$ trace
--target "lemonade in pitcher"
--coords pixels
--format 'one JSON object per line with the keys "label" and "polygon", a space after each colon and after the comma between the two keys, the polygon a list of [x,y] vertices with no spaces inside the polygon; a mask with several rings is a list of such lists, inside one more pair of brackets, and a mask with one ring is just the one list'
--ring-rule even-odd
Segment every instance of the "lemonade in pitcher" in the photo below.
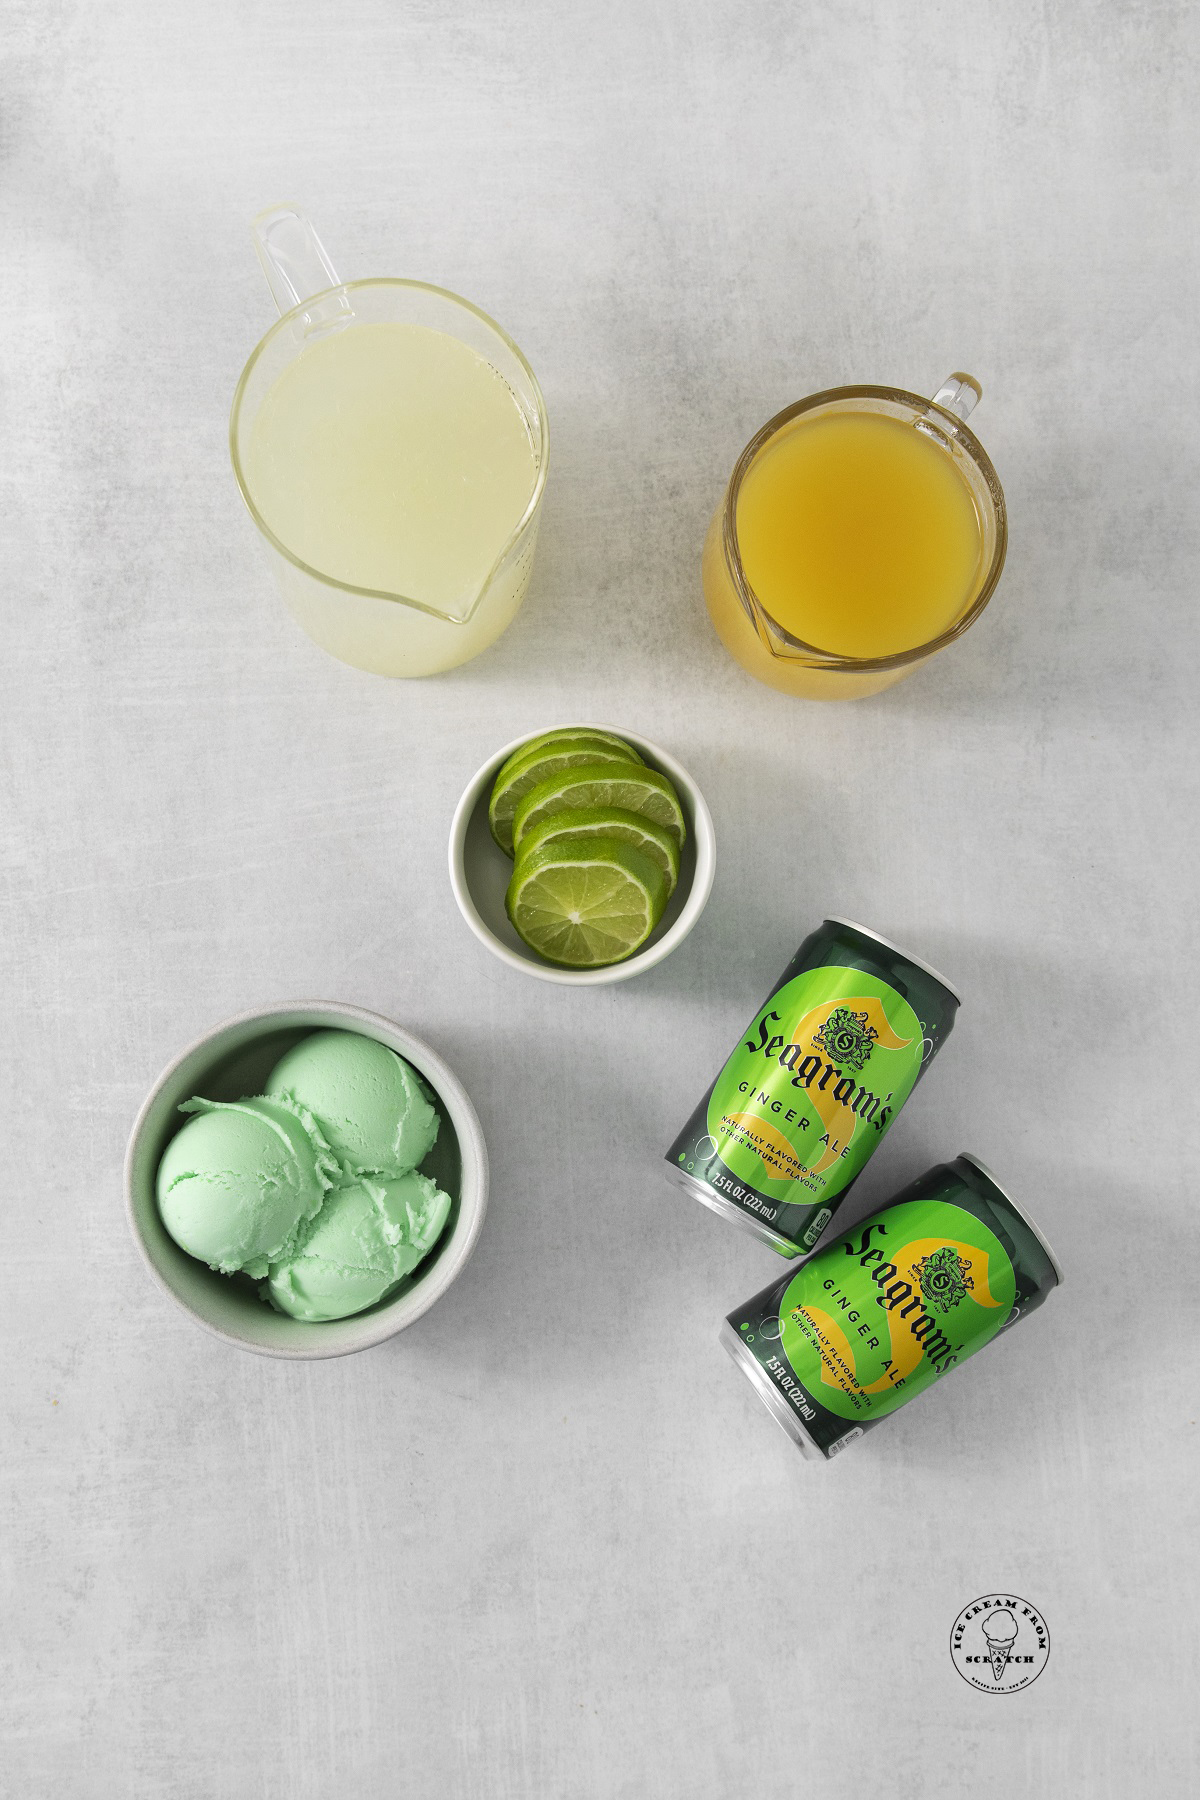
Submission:
{"label": "lemonade in pitcher", "polygon": [[258,216],[254,241],[281,317],[251,354],[235,393],[229,434],[234,471],[251,516],[270,549],[284,601],[309,635],[337,659],[391,676],[423,676],[454,668],[487,648],[510,624],[528,587],[549,458],[545,404],[532,371],[518,348],[493,320],[465,299],[424,282],[385,278],[342,283],[305,215],[285,205]]}
{"label": "lemonade in pitcher", "polygon": [[385,322],[342,328],[309,344],[269,389],[251,427],[245,470],[258,509],[273,532],[306,564],[353,587],[416,596],[451,613],[467,610],[534,489],[536,463],[528,427],[511,391],[489,362],[456,338],[419,324]]}

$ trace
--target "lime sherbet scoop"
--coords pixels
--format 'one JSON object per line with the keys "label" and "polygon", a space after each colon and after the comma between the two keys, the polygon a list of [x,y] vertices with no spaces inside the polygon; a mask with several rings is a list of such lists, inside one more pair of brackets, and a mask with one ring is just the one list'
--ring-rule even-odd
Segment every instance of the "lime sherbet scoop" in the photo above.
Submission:
{"label": "lime sherbet scoop", "polygon": [[354,1315],[382,1299],[413,1270],[438,1240],[449,1214],[451,1199],[427,1177],[411,1171],[395,1180],[377,1181],[368,1177],[334,1190],[292,1254],[271,1266],[269,1296],[278,1310],[304,1321],[325,1321]]}
{"label": "lime sherbet scoop", "polygon": [[157,1173],[157,1202],[166,1229],[183,1250],[224,1273],[241,1271],[261,1279],[270,1262],[290,1252],[300,1229],[317,1213],[338,1169],[315,1123],[283,1099],[246,1098],[232,1104],[194,1099],[180,1109],[194,1114],[166,1147]]}
{"label": "lime sherbet scoop", "polygon": [[286,1099],[312,1113],[345,1171],[352,1176],[367,1173],[391,1179],[415,1168],[434,1146],[440,1119],[412,1068],[387,1046],[357,1033],[332,1030],[314,1032],[285,1054],[268,1079],[267,1094]]}

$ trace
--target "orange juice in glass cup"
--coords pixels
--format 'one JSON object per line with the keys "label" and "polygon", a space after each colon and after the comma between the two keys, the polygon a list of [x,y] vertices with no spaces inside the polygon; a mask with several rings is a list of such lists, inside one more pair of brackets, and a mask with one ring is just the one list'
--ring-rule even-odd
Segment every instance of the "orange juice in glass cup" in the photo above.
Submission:
{"label": "orange juice in glass cup", "polygon": [[744,449],[710,525],[703,553],[703,585],[710,618],[727,649],[752,675],[783,692],[814,699],[861,698],[891,686],[968,629],[988,602],[1003,569],[1007,539],[1006,505],[994,467],[965,421],[982,393],[972,377],[957,373],[929,400],[903,390],[870,386],[844,387],[811,395],[772,418]]}

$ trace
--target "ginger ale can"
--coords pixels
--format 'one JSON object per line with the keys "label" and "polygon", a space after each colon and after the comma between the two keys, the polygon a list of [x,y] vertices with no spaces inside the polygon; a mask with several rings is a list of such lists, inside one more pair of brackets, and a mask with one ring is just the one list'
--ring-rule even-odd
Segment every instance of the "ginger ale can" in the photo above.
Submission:
{"label": "ginger ale can", "polygon": [[927,1172],[883,1209],[851,1228],[728,1317],[720,1339],[795,1443],[809,1456],[830,1458],[1042,1304],[1063,1277],[1047,1241],[976,1158],[964,1154]]}
{"label": "ginger ale can", "polygon": [[666,1158],[672,1179],[704,1204],[743,1226],[787,1256],[810,1251],[952,1027],[960,997],[935,970],[859,924],[828,918],[802,944]]}

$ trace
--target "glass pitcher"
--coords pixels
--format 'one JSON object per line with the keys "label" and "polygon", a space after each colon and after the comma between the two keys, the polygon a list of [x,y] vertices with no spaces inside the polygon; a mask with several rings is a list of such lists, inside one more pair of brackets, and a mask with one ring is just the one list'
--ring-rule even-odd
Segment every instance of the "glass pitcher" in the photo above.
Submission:
{"label": "glass pitcher", "polygon": [[[424,676],[453,668],[480,653],[506,630],[524,598],[531,572],[548,461],[548,428],[544,400],[535,376],[518,347],[495,322],[465,299],[427,283],[393,278],[340,282],[309,220],[293,207],[276,207],[260,215],[252,228],[257,251],[281,315],[250,356],[235,391],[230,422],[231,458],[243,499],[269,551],[285,604],[310,637],[336,658],[359,668],[391,676]],[[380,324],[418,325],[457,341],[485,363],[505,385],[520,414],[530,451],[530,490],[481,581],[455,597],[356,584],[310,562],[264,518],[250,477],[252,436],[265,401],[286,371],[332,334]]]}
{"label": "glass pitcher", "polygon": [[[764,425],[742,452],[711,522],[703,549],[702,582],[708,611],[722,642],[739,663],[764,683],[791,694],[812,699],[862,698],[880,691],[898,681],[965,632],[983,611],[1001,575],[1007,546],[1007,521],[1003,490],[985,450],[965,424],[982,391],[971,375],[952,375],[931,400],[903,390],[872,386],[849,386],[816,393],[783,410]],[[952,466],[970,497],[978,530],[978,555],[955,616],[942,632],[910,647],[875,656],[838,655],[800,639],[775,619],[751,586],[738,537],[738,504],[743,482],[757,458],[799,419],[814,421],[839,415],[879,415],[916,431]]]}

